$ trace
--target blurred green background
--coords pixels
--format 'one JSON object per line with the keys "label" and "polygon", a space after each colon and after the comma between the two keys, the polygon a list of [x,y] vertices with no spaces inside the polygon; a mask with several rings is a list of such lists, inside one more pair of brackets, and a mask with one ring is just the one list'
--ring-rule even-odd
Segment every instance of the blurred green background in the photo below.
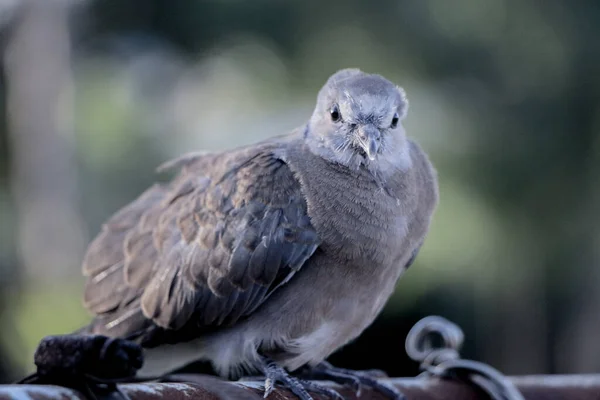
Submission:
{"label": "blurred green background", "polygon": [[316,1],[166,0],[1,0],[0,7],[1,80],[0,93],[0,381],[8,381],[32,369],[31,357],[38,341],[45,335],[70,332],[91,318],[81,306],[82,283],[80,264],[85,247],[109,215],[131,200],[156,179],[154,168],[165,160],[192,150],[230,148],[291,130],[309,118],[318,89],[337,68],[354,67],[384,75],[406,89],[411,105],[406,123],[407,132],[425,148],[439,171],[441,202],[427,241],[413,268],[404,276],[384,313],[363,336],[330,359],[342,367],[386,369],[392,375],[414,375],[418,368],[404,356],[403,343],[407,330],[418,319],[431,313],[445,316],[463,326],[467,339],[463,355],[489,363],[508,374],[600,372],[600,224],[600,3],[596,0],[565,1],[441,0]]}

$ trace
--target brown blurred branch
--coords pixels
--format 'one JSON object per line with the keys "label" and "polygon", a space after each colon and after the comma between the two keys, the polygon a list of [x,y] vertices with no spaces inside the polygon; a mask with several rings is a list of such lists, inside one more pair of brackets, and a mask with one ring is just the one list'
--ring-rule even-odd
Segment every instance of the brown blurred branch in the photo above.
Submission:
{"label": "brown blurred branch", "polygon": [[[167,398],[172,399],[192,399],[203,400],[208,399],[237,400],[241,399],[256,400],[262,399],[262,382],[257,381],[227,382],[210,376],[194,375],[181,376],[187,383],[150,383],[121,385],[119,389],[133,400],[146,400]],[[563,399],[597,399],[600,392],[600,375],[556,375],[554,376],[528,376],[511,378],[526,399],[558,400]],[[445,380],[418,378],[397,378],[390,381],[405,394],[408,400],[481,399],[488,398],[468,385],[458,382]],[[16,385],[0,386],[0,400],[18,398],[33,398],[41,400],[50,400],[66,398],[77,399],[85,399],[81,395],[68,389],[52,386]],[[325,382],[321,383],[338,390],[347,400],[358,399],[351,389]],[[277,388],[270,397],[275,399],[296,399],[290,392]],[[360,399],[384,399],[380,394],[364,389]]]}

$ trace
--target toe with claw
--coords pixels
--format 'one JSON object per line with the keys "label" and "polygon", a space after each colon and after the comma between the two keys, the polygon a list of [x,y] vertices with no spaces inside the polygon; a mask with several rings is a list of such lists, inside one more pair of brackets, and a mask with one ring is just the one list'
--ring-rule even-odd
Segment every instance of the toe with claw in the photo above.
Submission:
{"label": "toe with claw", "polygon": [[322,362],[310,370],[306,376],[311,379],[330,380],[340,384],[344,384],[352,386],[356,392],[357,396],[361,395],[363,385],[369,387],[383,394],[387,397],[394,400],[406,400],[406,397],[397,389],[391,385],[379,380],[388,376],[380,370],[357,371],[334,367],[327,362]]}
{"label": "toe with claw", "polygon": [[289,374],[285,369],[278,365],[273,361],[265,358],[263,361],[264,363],[265,385],[264,398],[267,398],[274,388],[274,386],[277,382],[281,383],[293,393],[301,400],[313,400],[313,398],[308,391],[323,395],[336,400],[344,400],[342,396],[337,392],[335,390],[324,387],[316,383],[294,377]]}

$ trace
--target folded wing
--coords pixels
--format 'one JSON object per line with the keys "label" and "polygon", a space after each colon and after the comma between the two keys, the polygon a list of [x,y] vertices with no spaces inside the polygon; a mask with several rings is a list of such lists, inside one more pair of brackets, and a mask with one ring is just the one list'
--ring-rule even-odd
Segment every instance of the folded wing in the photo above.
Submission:
{"label": "folded wing", "polygon": [[319,240],[307,214],[307,206],[299,184],[286,164],[273,155],[273,145],[261,145],[218,156],[207,154],[182,159],[180,172],[170,184],[152,186],[136,200],[109,219],[98,236],[91,244],[84,260],[83,272],[88,278],[83,301],[89,310],[96,314],[96,332],[114,336],[128,336],[146,328],[149,323],[164,329],[181,329],[191,324],[201,327],[231,324],[250,314],[275,290],[293,276],[318,247]]}

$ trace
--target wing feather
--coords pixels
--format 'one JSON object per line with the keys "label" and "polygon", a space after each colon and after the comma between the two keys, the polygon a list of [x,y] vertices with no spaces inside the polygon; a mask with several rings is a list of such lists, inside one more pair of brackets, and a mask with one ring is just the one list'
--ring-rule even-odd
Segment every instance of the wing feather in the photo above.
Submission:
{"label": "wing feather", "polygon": [[[319,238],[311,224],[301,186],[285,162],[274,156],[277,145],[273,144],[248,148],[220,155],[196,155],[176,162],[181,171],[170,184],[153,186],[132,203],[111,217],[100,234],[90,245],[84,263],[84,272],[88,277],[85,296],[85,306],[98,315],[95,326],[101,331],[128,334],[149,324],[158,329],[170,330],[188,328],[193,325],[202,328],[231,324],[251,313],[264,302],[273,291],[289,280],[319,246]],[[140,323],[140,311],[146,319],[146,325]]]}

